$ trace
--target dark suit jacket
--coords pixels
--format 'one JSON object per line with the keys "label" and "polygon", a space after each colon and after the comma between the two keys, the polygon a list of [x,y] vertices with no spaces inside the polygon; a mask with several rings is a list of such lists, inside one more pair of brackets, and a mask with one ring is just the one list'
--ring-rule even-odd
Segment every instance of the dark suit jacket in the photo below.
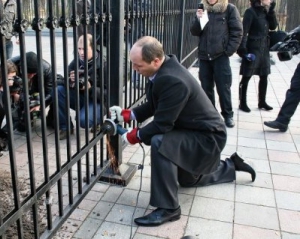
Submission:
{"label": "dark suit jacket", "polygon": [[210,173],[216,169],[219,164],[220,154],[226,143],[226,129],[224,123],[196,79],[191,75],[187,69],[182,66],[174,55],[169,55],[166,59],[154,78],[152,87],[147,94],[147,102],[133,109],[135,115],[138,122],[141,122],[154,115],[153,121],[148,124],[139,130],[139,135],[142,141],[146,144],[150,144],[153,136],[157,134],[164,134],[162,145],[159,150],[163,155],[182,168],[189,172],[197,175]]}

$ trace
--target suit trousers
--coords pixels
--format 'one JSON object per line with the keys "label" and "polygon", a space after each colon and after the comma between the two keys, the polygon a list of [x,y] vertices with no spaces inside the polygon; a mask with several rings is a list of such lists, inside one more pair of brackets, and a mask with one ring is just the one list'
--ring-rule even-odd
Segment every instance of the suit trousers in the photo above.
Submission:
{"label": "suit trousers", "polygon": [[300,101],[300,62],[297,67],[291,80],[290,90],[289,88],[287,91],[285,100],[281,108],[276,120],[277,121],[283,124],[288,125],[290,122],[291,117],[293,116],[297,108]]}
{"label": "suit trousers", "polygon": [[209,174],[201,175],[194,175],[182,169],[158,152],[163,139],[163,135],[154,135],[151,140],[151,182],[150,205],[154,207],[169,209],[175,209],[179,207],[178,192],[178,183],[183,187],[189,187],[202,186],[235,181],[235,168],[233,163],[231,159],[227,159],[225,162],[221,160],[217,170]]}

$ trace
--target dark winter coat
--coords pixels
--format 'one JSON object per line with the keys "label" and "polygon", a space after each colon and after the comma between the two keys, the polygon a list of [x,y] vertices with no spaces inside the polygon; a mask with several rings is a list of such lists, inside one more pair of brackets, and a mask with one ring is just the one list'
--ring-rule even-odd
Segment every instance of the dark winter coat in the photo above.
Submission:
{"label": "dark winter coat", "polygon": [[[269,30],[274,30],[278,25],[274,11],[270,12],[265,7],[261,6],[252,6],[246,10],[244,15],[243,22],[243,30],[244,30],[242,42],[238,51],[239,55],[243,58],[240,70],[240,75],[244,76],[249,77],[253,75],[265,76],[270,74],[270,65],[269,42],[269,38],[268,36]],[[243,56],[248,53],[251,53],[255,55],[255,61],[249,61]]]}
{"label": "dark winter coat", "polygon": [[[150,145],[152,136],[159,134],[163,134],[163,140],[159,152],[175,164],[189,172],[197,175],[210,173],[216,169],[220,161],[220,154],[226,143],[226,131],[225,126],[218,113],[196,79],[180,64],[174,55],[166,56],[167,57],[153,80],[153,85],[147,90],[147,102],[133,109],[134,114],[138,122],[142,122],[150,117],[154,116],[153,120],[139,130],[139,135],[143,143]],[[152,84],[149,80],[148,84]]]}
{"label": "dark winter coat", "polygon": [[[101,92],[102,86],[102,80],[101,73],[104,68],[104,70],[107,68],[101,66],[101,60],[99,52],[96,52],[97,55],[96,60],[96,77],[93,77],[93,66],[94,64],[92,59],[88,63],[88,75],[89,79],[88,79],[91,85],[91,87],[89,90],[89,97],[93,99],[93,88],[96,87],[96,94],[97,100],[98,102],[102,102],[102,96]],[[74,59],[69,65],[68,68],[68,72],[75,71],[76,63]],[[84,62],[79,59],[78,62],[78,66],[80,70],[84,70]],[[107,96],[106,95],[106,81],[104,81],[104,100],[106,101]],[[106,79],[107,74],[105,70],[104,73],[104,79]],[[84,91],[80,91],[80,93],[84,93]],[[85,74],[82,74],[82,78],[83,76]]]}
{"label": "dark winter coat", "polygon": [[[45,107],[47,107],[52,101],[52,94],[51,96],[53,84],[52,83],[52,71],[51,66],[47,61],[43,60],[42,63],[43,74],[44,80],[44,85],[45,103]],[[39,92],[39,83],[38,74],[37,74],[31,79],[31,83],[29,86],[29,94],[31,95],[37,92]],[[18,69],[19,75],[21,78],[25,76],[22,75],[21,66],[21,56],[17,56],[10,59],[13,63],[15,63]],[[31,55],[26,54],[26,58],[27,66],[32,65],[32,60],[33,61],[36,62],[37,56],[34,52],[35,59],[33,60]],[[38,73],[37,64],[35,73]],[[30,70],[33,71],[32,66],[31,66]]]}
{"label": "dark winter coat", "polygon": [[226,0],[219,0],[215,5],[211,6],[210,6],[206,0],[202,1],[204,5],[204,9],[208,12],[209,21],[203,29],[201,29],[199,20],[196,16],[190,27],[190,31],[193,36],[199,36],[198,55],[199,59],[204,60],[213,60],[223,54],[230,56],[234,54],[238,48],[241,42],[242,36],[242,24],[239,12],[235,6],[231,4]]}

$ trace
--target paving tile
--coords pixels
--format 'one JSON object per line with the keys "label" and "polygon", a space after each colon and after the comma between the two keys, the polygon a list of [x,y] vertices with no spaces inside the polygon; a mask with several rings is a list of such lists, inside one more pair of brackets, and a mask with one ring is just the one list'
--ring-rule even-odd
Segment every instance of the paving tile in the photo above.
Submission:
{"label": "paving tile", "polygon": [[235,147],[237,146],[233,145],[226,144],[222,152],[222,156],[223,154],[227,155],[231,155],[238,150],[235,149],[237,148]]}
{"label": "paving tile", "polygon": [[235,184],[233,183],[223,183],[225,184],[214,185],[202,187],[198,187],[196,190],[196,195],[198,196],[210,198],[220,199],[230,201],[234,201]]}
{"label": "paving tile", "polygon": [[151,236],[150,236],[143,234],[137,233],[135,234],[133,239],[165,239],[163,237]]}
{"label": "paving tile", "polygon": [[300,157],[298,153],[294,152],[289,152],[274,150],[268,150],[269,158],[270,161],[275,161],[287,163],[296,163],[300,164]]}
{"label": "paving tile", "polygon": [[282,151],[293,152],[297,152],[297,150],[294,143],[284,142],[268,140],[266,140],[267,146],[267,148],[272,150],[276,150],[280,149]]}
{"label": "paving tile", "polygon": [[[136,208],[132,206],[128,206],[119,204],[115,204],[111,209],[106,218],[105,217],[105,221],[113,222],[118,224],[131,225],[132,221],[133,218],[140,217],[144,215],[145,209],[140,208]],[[136,213],[133,215],[134,211]]]}
{"label": "paving tile", "polygon": [[200,197],[196,196],[193,203],[192,208],[190,215],[194,217],[199,217],[208,219],[212,219],[227,222],[232,222],[233,220],[233,213],[234,203],[229,201],[213,199],[209,198]]}
{"label": "paving tile", "polygon": [[184,215],[189,215],[189,214],[191,210],[192,205],[194,198],[194,196],[186,194],[178,194],[180,207],[181,207],[181,214]]}
{"label": "paving tile", "polygon": [[[83,222],[82,220],[78,220],[70,218],[68,218],[62,226],[61,229],[61,231],[66,232],[68,232],[67,236],[68,235],[73,236],[75,232],[79,229]],[[61,237],[64,238],[66,237]]]}
{"label": "paving tile", "polygon": [[261,123],[245,122],[239,122],[238,127],[239,129],[254,130],[259,130],[259,129],[263,130],[263,127]]}
{"label": "paving tile", "polygon": [[79,229],[78,229],[74,235],[75,238],[82,239],[87,239],[92,238],[102,223],[104,221],[100,220],[97,220],[93,218],[87,218],[82,224]]}
{"label": "paving tile", "polygon": [[117,238],[120,239],[128,239],[131,234],[131,228],[132,230],[132,234],[134,234],[136,230],[136,227],[132,227],[132,229],[130,226],[124,225],[108,222],[104,222],[97,231],[95,235],[92,239],[100,239],[98,238],[105,239]]}
{"label": "paving tile", "polygon": [[273,189],[273,184],[271,174],[267,173],[261,173],[257,171],[257,169],[255,169],[256,171],[256,178],[254,182],[251,181],[251,178],[249,174],[243,173],[236,173],[236,184],[239,185],[256,186],[254,187],[268,188]]}
{"label": "paving tile", "polygon": [[87,200],[89,199],[83,199],[81,203],[78,206],[79,209],[81,209],[85,210],[90,211],[96,206],[97,202],[98,201]]}
{"label": "paving tile", "polygon": [[238,146],[250,147],[255,148],[266,149],[266,145],[265,140],[261,139],[254,139],[242,137],[238,137]]}
{"label": "paving tile", "polygon": [[[169,222],[164,224],[157,227],[138,227],[137,231],[138,233],[152,236],[156,236],[159,238],[164,238],[181,239],[184,234],[188,218],[189,217],[183,216],[178,220],[173,222]],[[150,211],[146,212],[149,213]]]}
{"label": "paving tile", "polygon": [[110,187],[103,196],[102,200],[110,202],[116,202],[123,191],[124,190],[123,188],[118,186],[113,186],[115,187]]}
{"label": "paving tile", "polygon": [[272,173],[274,174],[290,176],[295,177],[300,177],[300,165],[296,164],[285,163],[277,162],[270,162],[271,168]]}
{"label": "paving tile", "polygon": [[237,137],[235,136],[227,136],[227,139],[226,144],[229,145],[234,145],[235,146],[237,142]]}
{"label": "paving tile", "polygon": [[299,239],[299,234],[294,234],[283,232],[282,235],[282,239]]}
{"label": "paving tile", "polygon": [[293,137],[289,134],[282,134],[277,131],[265,131],[265,138],[268,140],[273,141],[288,142],[292,143],[293,141]]}
{"label": "paving tile", "polygon": [[195,195],[195,194],[197,187],[192,187],[188,188],[179,186],[178,193],[182,194]]}
{"label": "paving tile", "polygon": [[85,210],[81,210],[83,209],[76,208],[72,213],[69,218],[72,219],[82,221],[84,221],[86,217],[87,217],[90,212],[91,211]]}
{"label": "paving tile", "polygon": [[[122,204],[131,206],[135,206],[138,205],[138,207],[145,208],[147,208],[149,204],[150,194],[151,193],[141,191],[140,194],[138,191],[133,190],[125,189],[117,201],[118,204]],[[139,197],[137,202],[137,198],[138,192],[139,193]]]}
{"label": "paving tile", "polygon": [[251,159],[268,160],[268,154],[266,149],[259,149],[251,147],[238,146],[236,150],[242,154],[244,159],[251,158]]}
{"label": "paving tile", "polygon": [[126,187],[128,189],[138,190],[140,189],[140,185],[141,187],[142,185],[141,190],[146,192],[150,192],[150,186],[151,186],[150,182],[150,178],[144,177],[142,177],[142,182],[140,176],[134,176],[130,181]]}
{"label": "paving tile", "polygon": [[[278,207],[279,208],[283,209],[287,209],[296,211],[300,211],[300,193],[289,192],[285,191],[281,191],[275,190],[276,199]],[[300,227],[300,224],[299,225]]]}
{"label": "paving tile", "polygon": [[114,204],[114,203],[102,201],[99,201],[98,203],[91,212],[89,216],[89,217],[94,218],[98,220],[105,219],[107,215],[110,211]]}
{"label": "paving tile", "polygon": [[295,233],[300,234],[300,212],[298,211],[292,211],[280,209],[279,212],[279,216],[280,224],[282,231],[290,233]]}
{"label": "paving tile", "polygon": [[185,235],[195,236],[196,237],[202,239],[231,239],[232,237],[232,227],[233,227],[232,223],[216,221],[214,220],[210,220],[202,218],[190,217],[187,224]]}
{"label": "paving tile", "polygon": [[255,239],[281,239],[280,232],[280,231],[271,230],[248,226],[241,225],[235,224],[234,227],[234,233],[233,239]]}
{"label": "paving tile", "polygon": [[272,176],[274,185],[274,189],[288,191],[300,193],[300,178],[293,177],[287,176],[278,175],[274,175]]}
{"label": "paving tile", "polygon": [[234,222],[238,224],[246,225],[251,226],[267,229],[279,230],[279,224],[278,219],[277,212],[275,208],[267,207],[263,206],[255,205],[240,203],[236,203],[235,206],[235,211]]}
{"label": "paving tile", "polygon": [[251,186],[237,185],[236,188],[236,202],[241,202],[250,204],[254,204],[264,206],[275,207],[275,199],[273,190],[264,188],[252,187]]}
{"label": "paving tile", "polygon": [[[264,160],[259,160],[250,158],[246,158],[245,162],[248,163],[258,174],[258,172],[263,173],[271,173],[270,165],[268,161]],[[240,173],[245,174],[250,176],[250,174],[245,172],[241,172],[239,171],[236,173]]]}
{"label": "paving tile", "polygon": [[243,129],[239,129],[238,134],[239,137],[242,137],[256,139],[265,139],[265,133],[264,135],[263,131],[259,130],[251,130]]}

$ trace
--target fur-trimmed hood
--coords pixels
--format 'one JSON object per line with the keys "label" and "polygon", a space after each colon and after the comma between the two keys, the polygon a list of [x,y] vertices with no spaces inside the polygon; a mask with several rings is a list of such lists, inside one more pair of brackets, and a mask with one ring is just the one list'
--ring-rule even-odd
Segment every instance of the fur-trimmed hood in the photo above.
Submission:
{"label": "fur-trimmed hood", "polygon": [[207,0],[202,0],[203,6],[204,4],[204,9],[208,11],[209,12],[225,12],[227,8],[228,4],[228,0],[218,0],[216,4],[213,5],[213,6],[209,4]]}

